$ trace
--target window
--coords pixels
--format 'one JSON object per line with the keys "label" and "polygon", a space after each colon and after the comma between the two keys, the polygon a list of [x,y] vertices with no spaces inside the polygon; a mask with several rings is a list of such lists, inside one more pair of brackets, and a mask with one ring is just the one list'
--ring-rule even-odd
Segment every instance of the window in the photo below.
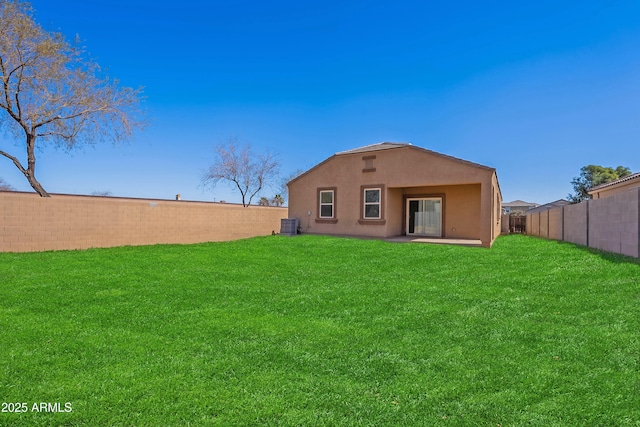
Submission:
{"label": "window", "polygon": [[321,224],[334,224],[338,222],[337,215],[337,187],[323,187],[317,189],[317,215],[314,222]]}
{"label": "window", "polygon": [[358,224],[370,226],[372,225],[379,226],[383,226],[386,224],[385,215],[385,184],[375,184],[373,185],[365,185],[361,186],[360,195],[360,219],[358,220]]}
{"label": "window", "polygon": [[364,204],[363,219],[381,219],[381,188],[373,188],[371,189],[364,189]]}
{"label": "window", "polygon": [[334,190],[323,190],[319,192],[320,201],[319,199],[319,218],[334,218]]}

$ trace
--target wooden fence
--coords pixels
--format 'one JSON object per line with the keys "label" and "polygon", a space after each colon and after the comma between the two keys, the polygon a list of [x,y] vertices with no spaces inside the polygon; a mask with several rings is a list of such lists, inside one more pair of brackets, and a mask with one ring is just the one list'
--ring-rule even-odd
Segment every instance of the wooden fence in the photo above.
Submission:
{"label": "wooden fence", "polygon": [[522,215],[509,215],[509,234],[519,234],[526,233],[526,216]]}

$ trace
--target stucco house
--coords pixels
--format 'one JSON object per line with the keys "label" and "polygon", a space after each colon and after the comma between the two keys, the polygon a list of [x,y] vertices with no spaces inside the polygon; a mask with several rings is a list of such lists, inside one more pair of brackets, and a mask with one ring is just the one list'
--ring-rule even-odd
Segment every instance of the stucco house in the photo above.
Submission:
{"label": "stucco house", "polygon": [[515,200],[515,201],[503,203],[502,207],[505,214],[523,214],[530,209],[536,208],[539,204],[527,202],[520,200]]}
{"label": "stucco house", "polygon": [[599,199],[604,198],[636,188],[640,187],[640,173],[635,173],[620,179],[597,186],[589,190],[588,192],[592,197],[594,199]]}
{"label": "stucco house", "polygon": [[399,236],[425,236],[439,238],[466,239],[480,240],[483,246],[490,247],[500,231],[502,197],[495,169],[418,147],[408,143],[384,142],[337,153],[289,182],[289,217],[297,219],[302,233],[376,237],[385,238]]}
{"label": "stucco house", "polygon": [[558,199],[558,200],[537,206],[528,210],[524,213],[528,214],[526,215],[536,213],[543,212],[550,209],[564,206],[570,204],[570,202],[564,199]]}

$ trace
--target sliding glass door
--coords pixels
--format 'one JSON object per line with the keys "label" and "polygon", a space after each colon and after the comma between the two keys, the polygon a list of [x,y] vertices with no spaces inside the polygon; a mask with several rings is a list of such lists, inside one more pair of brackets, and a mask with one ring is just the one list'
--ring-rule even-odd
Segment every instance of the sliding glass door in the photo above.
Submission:
{"label": "sliding glass door", "polygon": [[438,237],[442,236],[442,198],[408,198],[406,209],[407,214],[406,223],[406,235],[414,235]]}

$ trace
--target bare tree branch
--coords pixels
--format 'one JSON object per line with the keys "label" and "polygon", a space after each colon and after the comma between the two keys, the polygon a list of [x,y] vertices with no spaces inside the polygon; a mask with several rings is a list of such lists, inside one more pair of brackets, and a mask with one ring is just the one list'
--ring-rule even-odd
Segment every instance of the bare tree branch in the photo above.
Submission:
{"label": "bare tree branch", "polygon": [[26,171],[23,167],[19,160],[15,157],[4,151],[0,150],[0,155],[1,155],[11,160],[18,169],[24,174]]}
{"label": "bare tree branch", "polygon": [[18,140],[23,140],[27,158],[27,166],[22,165],[17,156],[10,154],[5,150],[0,153],[12,161],[25,176],[33,188],[42,196],[47,196],[46,192],[35,176],[35,148],[49,143],[71,149],[82,143],[90,144],[107,140],[117,141],[130,138],[135,131],[144,127],[145,122],[140,109],[141,89],[134,89],[120,86],[118,81],[101,75],[100,68],[95,62],[83,58],[82,49],[68,43],[61,34],[43,30],[33,19],[31,6],[26,2],[19,0],[0,0],[0,77],[1,81],[0,108],[0,130],[10,131]]}
{"label": "bare tree branch", "polygon": [[213,187],[221,181],[227,181],[233,184],[240,192],[243,206],[247,207],[269,181],[277,176],[279,168],[279,163],[275,154],[267,153],[259,155],[254,154],[249,146],[245,146],[240,149],[237,139],[231,138],[227,144],[216,147],[216,159],[202,179],[203,185]]}
{"label": "bare tree branch", "polygon": [[15,188],[9,184],[2,178],[0,178],[0,191],[15,191]]}

